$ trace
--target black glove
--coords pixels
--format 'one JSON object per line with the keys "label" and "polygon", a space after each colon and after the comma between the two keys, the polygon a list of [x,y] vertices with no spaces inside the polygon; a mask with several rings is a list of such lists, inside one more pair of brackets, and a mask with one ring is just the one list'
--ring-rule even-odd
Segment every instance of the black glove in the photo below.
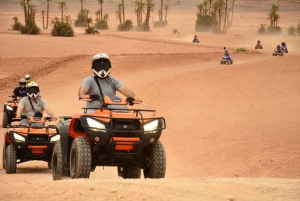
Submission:
{"label": "black glove", "polygon": [[90,95],[90,99],[93,100],[99,100],[100,98],[100,96],[98,95]]}
{"label": "black glove", "polygon": [[129,96],[126,100],[127,103],[129,103],[129,105],[133,106],[134,105],[133,101],[134,103],[135,99],[130,97]]}

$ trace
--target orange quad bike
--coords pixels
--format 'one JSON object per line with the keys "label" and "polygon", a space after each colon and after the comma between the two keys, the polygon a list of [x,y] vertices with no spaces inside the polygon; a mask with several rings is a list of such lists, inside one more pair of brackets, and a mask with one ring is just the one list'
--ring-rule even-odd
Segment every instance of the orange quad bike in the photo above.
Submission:
{"label": "orange quad bike", "polygon": [[[166,157],[164,147],[159,139],[162,133],[162,130],[166,128],[166,123],[164,117],[155,117],[155,110],[137,109],[130,109],[125,105],[134,105],[142,102],[137,102],[132,98],[122,99],[118,97],[111,99],[106,96],[103,101],[96,95],[91,95],[91,99],[84,99],[87,101],[100,100],[104,105],[100,108],[84,108],[84,113],[62,118],[56,125],[61,138],[55,145],[52,157],[52,170],[53,180],[60,180],[64,176],[69,176],[74,179],[77,178],[89,178],[91,172],[95,170],[96,166],[103,166],[117,167],[118,172],[118,176],[123,177],[125,179],[129,178],[136,179],[140,178],[142,169],[145,178],[164,178],[166,171]],[[90,109],[94,109],[94,113],[86,113]]]}
{"label": "orange quad bike", "polygon": [[48,166],[51,170],[51,162],[53,150],[56,141],[60,140],[60,135],[57,133],[55,125],[47,125],[46,122],[51,121],[51,117],[28,117],[23,114],[21,118],[14,118],[20,121],[25,120],[29,123],[25,125],[10,125],[4,135],[4,140],[2,162],[3,167],[6,171],[7,174],[12,174],[16,173],[17,164],[33,160],[39,160],[48,162]]}
{"label": "orange quad bike", "polygon": [[8,96],[13,98],[11,99],[13,100],[8,100],[7,103],[4,104],[3,109],[2,126],[2,128],[7,128],[12,122],[16,115],[16,113],[18,105],[20,99],[15,96]]}

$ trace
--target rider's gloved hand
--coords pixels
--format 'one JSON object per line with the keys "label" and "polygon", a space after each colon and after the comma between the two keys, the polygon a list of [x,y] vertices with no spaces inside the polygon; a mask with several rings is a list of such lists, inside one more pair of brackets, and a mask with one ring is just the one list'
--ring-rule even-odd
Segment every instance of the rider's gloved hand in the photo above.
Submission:
{"label": "rider's gloved hand", "polygon": [[135,104],[133,102],[136,100],[134,98],[130,97],[129,96],[126,100],[127,104],[128,102],[130,106],[131,104],[131,106]]}

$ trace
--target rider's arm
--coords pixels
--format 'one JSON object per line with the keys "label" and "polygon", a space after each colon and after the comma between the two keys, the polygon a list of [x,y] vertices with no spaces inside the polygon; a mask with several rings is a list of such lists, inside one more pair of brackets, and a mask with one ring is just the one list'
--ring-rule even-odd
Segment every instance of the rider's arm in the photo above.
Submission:
{"label": "rider's arm", "polygon": [[141,101],[140,100],[135,93],[134,93],[128,88],[124,86],[122,86],[118,88],[117,91],[124,95],[124,96],[133,98],[137,101]]}
{"label": "rider's arm", "polygon": [[22,114],[24,107],[23,107],[19,105],[18,106],[16,114],[16,118],[20,118]]}
{"label": "rider's arm", "polygon": [[79,98],[88,99],[91,97],[88,95],[86,95],[88,91],[89,90],[85,87],[81,86],[79,89],[78,94]]}
{"label": "rider's arm", "polygon": [[54,113],[48,105],[45,107],[44,108],[44,109],[49,116],[52,116],[50,117],[54,120],[57,120],[58,119],[55,115]]}

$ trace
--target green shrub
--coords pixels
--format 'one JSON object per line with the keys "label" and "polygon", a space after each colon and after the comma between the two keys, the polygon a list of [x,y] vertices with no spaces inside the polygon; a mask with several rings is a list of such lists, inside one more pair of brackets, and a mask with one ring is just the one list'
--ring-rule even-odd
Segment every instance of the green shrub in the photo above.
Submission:
{"label": "green shrub", "polygon": [[287,29],[288,35],[295,35],[296,29],[295,27],[291,26]]}
{"label": "green shrub", "polygon": [[216,23],[213,17],[211,16],[197,16],[196,25],[196,31],[211,31],[213,28],[214,23]]}
{"label": "green shrub", "polygon": [[282,33],[282,29],[278,26],[276,27],[268,27],[267,29],[267,33],[271,35],[278,35]]}
{"label": "green shrub", "polygon": [[88,34],[94,34],[94,27],[89,27],[85,29],[85,33]]}
{"label": "green shrub", "polygon": [[238,49],[237,47],[236,52],[247,52],[249,50],[247,50],[243,47],[239,48]]}
{"label": "green shrub", "polygon": [[154,26],[155,28],[159,28],[166,27],[168,23],[167,21],[156,21],[155,23],[154,21]]}
{"label": "green shrub", "polygon": [[296,26],[295,31],[297,34],[298,35],[300,36],[300,23],[298,23],[297,28]]}
{"label": "green shrub", "polygon": [[30,22],[27,22],[25,26],[21,24],[19,28],[19,30],[21,33],[22,34],[37,35],[41,33],[41,31],[39,27],[37,27],[37,26],[34,22],[28,21]]}
{"label": "green shrub", "polygon": [[76,27],[87,27],[87,18],[86,14],[85,14],[80,11],[78,15],[77,14],[77,19],[75,20],[74,25]]}
{"label": "green shrub", "polygon": [[59,21],[58,18],[54,18],[56,19],[52,20],[53,29],[51,31],[51,35],[54,36],[73,37],[74,36],[74,32],[73,29],[70,24],[62,22]]}
{"label": "green shrub", "polygon": [[150,31],[150,27],[145,24],[140,24],[142,25],[139,25],[135,27],[135,31],[141,31],[146,32]]}
{"label": "green shrub", "polygon": [[134,28],[133,24],[131,20],[126,20],[124,24],[119,24],[117,28],[118,31],[128,31],[133,29]]}
{"label": "green shrub", "polygon": [[10,26],[12,26],[12,30],[19,30],[21,25],[23,25],[18,21],[18,17],[14,17],[13,20],[14,20],[14,24],[12,25]]}
{"label": "green shrub", "polygon": [[267,32],[266,28],[266,24],[260,24],[260,26],[258,30],[258,33],[262,35],[262,34],[266,34],[266,30]]}
{"label": "green shrub", "polygon": [[108,29],[108,25],[106,21],[104,20],[102,20],[98,22],[94,25],[94,28],[102,30],[107,30]]}

